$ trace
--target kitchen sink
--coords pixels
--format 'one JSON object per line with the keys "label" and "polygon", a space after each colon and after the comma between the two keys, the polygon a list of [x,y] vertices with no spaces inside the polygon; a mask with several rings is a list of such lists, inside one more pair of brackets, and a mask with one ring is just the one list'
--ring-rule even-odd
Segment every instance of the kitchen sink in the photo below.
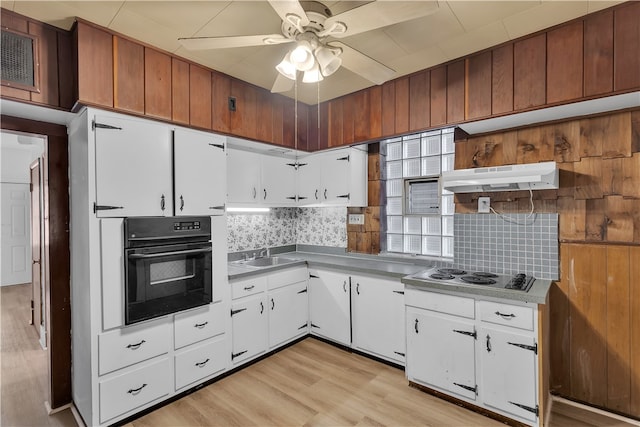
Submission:
{"label": "kitchen sink", "polygon": [[299,260],[284,257],[274,256],[269,257],[264,257],[251,260],[236,261],[234,264],[241,265],[256,267],[267,267],[286,264],[297,262]]}

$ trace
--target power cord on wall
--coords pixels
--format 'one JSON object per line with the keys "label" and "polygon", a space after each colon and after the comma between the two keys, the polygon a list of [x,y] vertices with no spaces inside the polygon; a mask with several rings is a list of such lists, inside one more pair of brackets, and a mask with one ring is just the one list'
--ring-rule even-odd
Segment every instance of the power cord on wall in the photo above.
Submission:
{"label": "power cord on wall", "polygon": [[[530,200],[530,204],[531,208],[530,211],[524,219],[524,222],[520,222],[515,219],[498,212],[491,206],[489,208],[492,213],[498,216],[506,222],[512,223],[518,225],[530,225],[534,223],[536,216],[534,213],[534,208],[533,195],[531,187],[529,185]],[[528,220],[533,217],[532,221],[528,221]]]}

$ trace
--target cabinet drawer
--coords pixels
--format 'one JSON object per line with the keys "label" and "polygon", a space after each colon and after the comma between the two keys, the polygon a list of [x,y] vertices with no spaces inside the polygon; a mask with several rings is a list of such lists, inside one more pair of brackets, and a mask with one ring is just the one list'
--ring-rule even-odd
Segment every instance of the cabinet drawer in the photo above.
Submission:
{"label": "cabinet drawer", "polygon": [[215,340],[194,346],[175,355],[175,388],[177,390],[224,369],[228,362],[229,354],[224,338],[220,338]]}
{"label": "cabinet drawer", "polygon": [[158,361],[135,370],[114,377],[99,383],[100,419],[101,423],[139,407],[168,394],[171,392],[171,381],[173,374],[169,357]]}
{"label": "cabinet drawer", "polygon": [[232,282],[231,284],[232,290],[232,299],[236,299],[240,298],[265,291],[266,287],[266,282],[267,280],[265,276],[257,276],[246,279]]}
{"label": "cabinet drawer", "polygon": [[407,305],[439,312],[473,319],[475,316],[475,299],[413,289],[405,289],[405,304]]}
{"label": "cabinet drawer", "polygon": [[478,306],[479,316],[482,321],[487,322],[523,329],[530,330],[534,330],[534,312],[533,308],[529,307],[485,301],[479,301]]}
{"label": "cabinet drawer", "polygon": [[225,322],[223,305],[220,303],[209,305],[185,312],[176,314],[174,321],[174,344],[176,349],[207,339],[224,332]]}
{"label": "cabinet drawer", "polygon": [[289,285],[295,283],[305,281],[309,278],[309,274],[306,266],[304,267],[280,271],[269,275],[267,278],[269,290]]}
{"label": "cabinet drawer", "polygon": [[99,365],[99,376],[110,372],[142,361],[165,353],[169,350],[170,340],[170,324],[166,318],[160,320],[112,331],[98,335]]}

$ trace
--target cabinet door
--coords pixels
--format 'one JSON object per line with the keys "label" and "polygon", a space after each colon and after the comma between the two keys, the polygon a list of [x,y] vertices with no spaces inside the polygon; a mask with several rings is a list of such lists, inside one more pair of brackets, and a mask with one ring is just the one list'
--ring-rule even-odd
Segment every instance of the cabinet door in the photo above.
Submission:
{"label": "cabinet door", "polygon": [[350,164],[349,149],[345,150],[337,150],[321,154],[321,180],[322,184],[321,189],[321,195],[322,203],[333,205],[347,205],[349,197],[349,174]]}
{"label": "cabinet door", "polygon": [[473,322],[461,318],[457,318],[411,307],[407,307],[407,353],[406,372],[409,379],[418,381],[441,390],[453,393],[471,400],[476,400],[475,361],[475,338],[469,335],[475,332]]}
{"label": "cabinet door", "polygon": [[304,281],[275,290],[269,293],[267,304],[269,308],[269,347],[273,348],[298,336],[306,334],[308,329],[308,301],[307,282]]}
{"label": "cabinet door", "polygon": [[174,133],[174,162],[175,188],[174,201],[176,215],[208,215],[224,209],[226,190],[226,162],[225,147],[226,137],[183,129],[176,129]]}
{"label": "cabinet door", "polygon": [[318,155],[314,155],[299,159],[299,166],[297,172],[297,188],[296,192],[299,199],[298,206],[311,206],[318,205],[322,202],[321,181],[321,160]]}
{"label": "cabinet door", "polygon": [[155,216],[173,216],[172,195],[171,137],[169,127],[142,120],[97,115],[95,119],[96,175],[96,204],[98,217]]}
{"label": "cabinet door", "polygon": [[262,185],[261,202],[267,205],[280,207],[281,206],[294,206],[296,203],[296,188],[295,183],[296,173],[294,165],[296,160],[270,156],[262,156]]}
{"label": "cabinet door", "polygon": [[266,351],[267,347],[267,307],[265,301],[264,294],[258,295],[239,300],[232,305],[232,360],[235,365],[241,362]]}
{"label": "cabinet door", "polygon": [[350,283],[348,275],[324,270],[310,271],[309,290],[309,307],[312,333],[349,346],[351,342],[350,329]]}
{"label": "cabinet door", "polygon": [[532,421],[537,419],[535,411],[537,407],[536,390],[537,369],[536,368],[537,356],[535,350],[535,341],[532,334],[519,333],[491,328],[479,328],[480,382],[483,400],[486,405]]}
{"label": "cabinet door", "polygon": [[263,196],[260,182],[261,176],[261,162],[260,155],[255,153],[229,149],[227,156],[227,201],[231,204],[248,204],[255,205],[260,203]]}
{"label": "cabinet door", "polygon": [[358,348],[395,361],[404,362],[405,350],[404,297],[403,284],[399,281],[384,280],[368,276],[351,276],[352,290],[352,319],[353,345]]}

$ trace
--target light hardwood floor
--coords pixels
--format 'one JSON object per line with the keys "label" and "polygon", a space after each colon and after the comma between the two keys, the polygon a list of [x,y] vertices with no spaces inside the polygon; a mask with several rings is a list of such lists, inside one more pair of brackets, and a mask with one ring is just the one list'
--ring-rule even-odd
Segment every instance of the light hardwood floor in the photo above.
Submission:
{"label": "light hardwood floor", "polygon": [[[403,371],[355,354],[347,352],[312,338],[308,338],[272,356],[129,423],[125,427],[170,426],[291,426],[297,425],[340,426],[368,425],[409,426],[499,426],[503,424],[409,387]],[[0,401],[2,411],[1,426],[77,426],[69,410],[47,417],[44,405],[47,370],[45,353],[39,346],[33,326],[29,325],[29,284],[0,288],[2,338],[1,342]],[[589,426],[623,427],[628,424],[566,405],[555,403],[550,427]]]}

